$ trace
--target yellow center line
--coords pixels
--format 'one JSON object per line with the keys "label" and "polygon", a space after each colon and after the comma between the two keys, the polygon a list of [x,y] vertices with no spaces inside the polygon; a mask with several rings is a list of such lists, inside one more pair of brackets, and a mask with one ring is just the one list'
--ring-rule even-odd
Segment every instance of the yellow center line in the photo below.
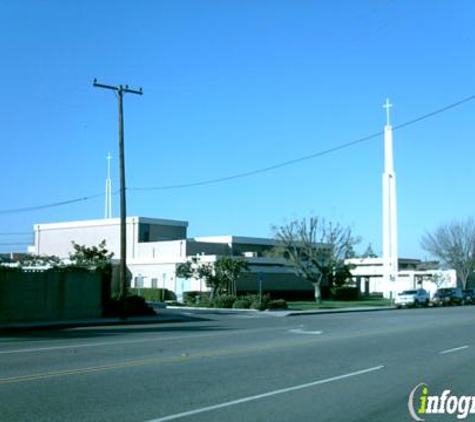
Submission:
{"label": "yellow center line", "polygon": [[0,378],[0,385],[5,385],[15,383],[49,379],[66,376],[83,375],[98,372],[131,368],[136,367],[180,362],[213,357],[218,357],[248,353],[255,353],[265,351],[312,345],[321,340],[317,338],[306,339],[304,340],[289,340],[271,343],[266,343],[258,345],[211,350],[189,354],[184,354],[177,356],[164,357],[135,360],[104,365],[87,367],[75,369],[34,374],[29,374],[4,378]]}
{"label": "yellow center line", "polygon": [[247,353],[255,353],[301,346],[302,347],[318,343],[324,343],[343,340],[356,339],[361,339],[378,335],[386,335],[400,331],[401,327],[383,328],[366,333],[356,332],[349,334],[341,334],[328,337],[312,336],[302,340],[297,340],[293,337],[279,342],[266,343],[255,345],[211,350],[174,356],[164,357],[160,357],[112,363],[107,365],[95,366],[66,370],[35,374],[29,374],[4,378],[0,378],[0,386],[15,383],[49,379],[66,376],[83,375],[99,372],[124,369],[143,366],[151,366],[163,364],[168,364],[207,358],[235,355]]}

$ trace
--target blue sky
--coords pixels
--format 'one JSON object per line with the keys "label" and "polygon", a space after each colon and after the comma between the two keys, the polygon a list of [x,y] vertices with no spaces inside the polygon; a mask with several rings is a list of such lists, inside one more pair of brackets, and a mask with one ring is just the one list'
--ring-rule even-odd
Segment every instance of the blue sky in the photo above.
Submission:
{"label": "blue sky", "polygon": [[[244,173],[324,151],[384,130],[385,116],[382,106],[387,96],[393,104],[391,123],[399,125],[475,94],[475,61],[473,57],[475,4],[472,0],[253,1],[173,0],[100,1],[0,0],[0,37],[2,93],[0,97],[0,159],[3,181],[0,191],[0,251],[22,250],[29,241],[33,224],[103,217],[107,151],[113,155],[113,189],[118,189],[117,102],[112,92],[93,88],[92,81],[143,88],[144,96],[125,95],[125,140],[129,215],[188,220],[190,236],[222,235],[271,236],[271,225],[314,214],[348,225],[362,238],[361,251],[370,243],[378,254],[381,250],[381,183],[383,168],[383,136],[318,157],[256,175],[208,185],[174,189],[132,190],[194,183]],[[475,205],[473,159],[475,151],[474,100],[393,132],[397,182],[400,256],[429,259],[419,246],[420,237],[443,222],[472,216]],[[45,205],[95,195],[99,196],[64,206],[25,212],[8,212],[15,209]],[[118,217],[118,196],[114,197],[113,214]]]}

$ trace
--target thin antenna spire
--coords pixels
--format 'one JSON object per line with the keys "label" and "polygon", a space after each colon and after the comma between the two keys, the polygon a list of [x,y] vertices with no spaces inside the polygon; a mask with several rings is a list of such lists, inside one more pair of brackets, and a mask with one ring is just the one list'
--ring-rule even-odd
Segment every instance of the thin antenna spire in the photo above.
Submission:
{"label": "thin antenna spire", "polygon": [[106,182],[105,205],[105,210],[104,219],[108,219],[112,218],[112,195],[111,172],[111,161],[112,157],[109,151],[107,158],[106,156],[106,158],[108,162],[107,177]]}

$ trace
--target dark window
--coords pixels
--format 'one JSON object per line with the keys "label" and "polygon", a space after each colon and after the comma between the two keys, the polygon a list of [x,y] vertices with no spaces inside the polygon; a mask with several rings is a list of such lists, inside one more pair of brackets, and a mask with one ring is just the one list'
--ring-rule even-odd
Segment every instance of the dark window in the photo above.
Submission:
{"label": "dark window", "polygon": [[139,225],[138,242],[149,242],[150,240],[150,224],[140,223]]}

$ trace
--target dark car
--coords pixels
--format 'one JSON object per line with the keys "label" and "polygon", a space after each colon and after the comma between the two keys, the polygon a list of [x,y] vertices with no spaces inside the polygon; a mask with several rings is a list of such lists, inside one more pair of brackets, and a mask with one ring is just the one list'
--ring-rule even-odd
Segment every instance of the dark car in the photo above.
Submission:
{"label": "dark car", "polygon": [[464,290],[463,291],[464,303],[467,304],[475,304],[475,290],[473,289],[466,289]]}
{"label": "dark car", "polygon": [[432,303],[434,306],[457,305],[462,305],[464,302],[464,296],[460,288],[439,288],[432,299]]}

